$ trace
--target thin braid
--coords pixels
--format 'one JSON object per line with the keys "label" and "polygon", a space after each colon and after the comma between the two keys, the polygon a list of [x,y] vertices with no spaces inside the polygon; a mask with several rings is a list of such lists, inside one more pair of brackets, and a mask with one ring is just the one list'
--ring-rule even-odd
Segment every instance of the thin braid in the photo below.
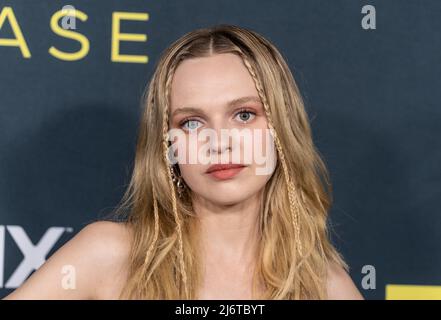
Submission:
{"label": "thin braid", "polygon": [[[157,196],[154,186],[153,189],[153,195],[154,217],[154,235],[153,240],[146,254],[142,269],[142,272],[145,272],[146,269],[151,256],[157,241],[159,233],[159,216],[158,209]],[[150,99],[150,103],[149,107],[153,107],[153,103],[154,99],[152,94]],[[149,279],[150,275],[150,273],[147,278],[147,280]]]}
{"label": "thin braid", "polygon": [[[296,242],[300,257],[302,257],[303,247],[300,239],[299,216],[299,205],[297,197],[295,197],[296,192],[287,167],[282,146],[273,124],[272,119],[266,99],[266,98],[259,80],[252,66],[245,55],[242,54],[244,62],[255,82],[256,88],[264,106],[265,112],[267,118],[270,131],[273,135],[279,155],[284,173],[288,194],[292,224],[295,231]],[[299,290],[294,290],[295,299],[299,300],[303,292],[302,287],[299,285]],[[300,284],[299,276],[294,278],[295,283]],[[302,195],[302,200],[304,200],[303,193]]]}
{"label": "thin braid", "polygon": [[295,231],[298,248],[300,256],[302,256],[302,250],[303,252],[302,244],[300,239],[299,216],[299,206],[298,201],[296,196],[295,198],[295,188],[294,184],[291,180],[286,162],[284,155],[283,149],[279,139],[276,131],[273,126],[272,119],[263,90],[257,77],[252,66],[245,55],[241,54],[245,64],[253,78],[256,84],[256,88],[263,103],[268,122],[269,129],[273,135],[277,149],[279,154],[283,169],[286,183],[288,188],[288,194],[290,206],[290,211],[292,219],[293,226]]}
{"label": "thin braid", "polygon": [[[153,191],[153,195],[154,213],[154,219],[155,223],[154,230],[154,237],[152,242],[148,250],[144,261],[143,268],[143,272],[144,272],[147,266],[158,238],[159,230],[159,219],[158,206],[156,193],[157,192]],[[147,282],[148,280],[152,272],[150,272],[147,278]]]}
{"label": "thin braid", "polygon": [[163,146],[164,158],[166,162],[167,166],[167,173],[169,186],[171,190],[172,201],[173,211],[176,223],[176,227],[178,235],[179,253],[180,266],[182,277],[184,284],[184,288],[186,297],[188,298],[187,277],[184,261],[183,245],[181,225],[181,221],[178,214],[176,194],[174,185],[171,174],[169,161],[168,154],[168,142],[169,138],[168,129],[168,94],[170,91],[171,82],[175,67],[173,66],[167,76],[166,89],[167,96],[166,101],[166,105],[164,109],[163,120]]}

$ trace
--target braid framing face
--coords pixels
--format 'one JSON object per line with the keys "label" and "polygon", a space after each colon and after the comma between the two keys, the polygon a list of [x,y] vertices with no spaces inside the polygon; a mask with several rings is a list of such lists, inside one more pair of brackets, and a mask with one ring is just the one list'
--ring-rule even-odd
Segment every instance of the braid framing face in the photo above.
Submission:
{"label": "braid framing face", "polygon": [[173,212],[176,224],[176,231],[178,235],[179,257],[180,270],[184,287],[185,296],[188,300],[189,295],[187,281],[187,275],[184,260],[183,244],[182,235],[182,223],[178,212],[177,205],[176,192],[174,184],[172,179],[171,168],[172,164],[170,162],[168,148],[168,144],[169,136],[168,132],[169,108],[169,101],[168,97],[171,90],[171,84],[173,75],[176,68],[176,63],[170,68],[170,69],[167,75],[166,87],[165,88],[167,97],[165,106],[163,112],[163,122],[162,126],[163,130],[163,158],[165,162],[167,169],[167,174],[169,187],[171,191]]}
{"label": "braid framing face", "polygon": [[[281,143],[273,124],[272,118],[266,98],[261,84],[253,67],[246,56],[239,47],[237,49],[244,62],[255,83],[256,88],[263,104],[268,123],[269,130],[273,137],[279,156],[283,170],[287,189],[292,224],[295,234],[296,248],[298,251],[300,258],[300,265],[303,254],[303,249],[300,234],[299,220],[300,210],[300,205],[296,190],[295,185],[291,178],[286,161]],[[296,266],[290,268],[288,279],[288,283],[294,283],[296,290],[294,290],[294,298],[299,300],[302,294],[302,288],[300,285],[300,277],[295,275]],[[279,295],[282,297],[288,293],[289,287],[285,287]],[[304,203],[304,196],[301,188],[301,196]]]}
{"label": "braid framing face", "polygon": [[[267,118],[269,130],[273,136],[280,159],[284,173],[286,183],[288,188],[288,192],[290,207],[290,211],[294,230],[295,230],[297,247],[301,257],[303,252],[302,244],[300,239],[299,216],[299,206],[298,199],[295,195],[296,193],[296,189],[294,184],[290,176],[284,155],[283,149],[279,138],[275,129],[274,128],[271,115],[267,101],[261,85],[259,80],[255,73],[254,69],[246,56],[242,52],[241,54],[242,58],[245,64],[256,84],[256,88],[264,106],[265,112]],[[302,199],[304,197],[302,193]]]}
{"label": "braid framing face", "polygon": [[[153,240],[148,249],[146,254],[142,268],[142,273],[143,275],[148,266],[152,261],[153,260],[152,256],[158,239],[159,231],[159,217],[158,206],[157,195],[154,186],[152,186],[154,214],[154,233]],[[150,99],[149,104],[151,106],[153,106],[153,94]],[[153,271],[152,269],[145,280],[148,281]]]}
{"label": "braid framing face", "polygon": [[[152,257],[152,253],[156,245],[158,239],[159,229],[159,222],[158,203],[156,193],[157,192],[153,191],[153,195],[154,215],[154,237],[152,242],[146,254],[146,256],[144,262],[142,271],[144,273],[147,267],[149,262],[151,262]],[[152,273],[152,271],[150,271],[146,281],[148,281]]]}

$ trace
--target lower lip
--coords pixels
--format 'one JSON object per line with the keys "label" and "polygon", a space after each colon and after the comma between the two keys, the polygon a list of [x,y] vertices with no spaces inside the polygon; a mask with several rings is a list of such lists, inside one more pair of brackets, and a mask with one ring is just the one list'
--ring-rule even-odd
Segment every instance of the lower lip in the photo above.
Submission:
{"label": "lower lip", "polygon": [[245,168],[246,167],[238,167],[236,168],[227,169],[223,170],[219,170],[208,173],[208,174],[217,179],[222,180],[230,179],[237,175],[241,170]]}

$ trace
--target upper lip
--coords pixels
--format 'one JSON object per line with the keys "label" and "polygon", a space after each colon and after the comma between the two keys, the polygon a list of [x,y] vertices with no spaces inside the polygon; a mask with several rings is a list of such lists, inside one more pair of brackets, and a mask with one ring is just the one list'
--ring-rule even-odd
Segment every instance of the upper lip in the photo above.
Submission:
{"label": "upper lip", "polygon": [[239,164],[214,164],[216,165],[212,165],[207,169],[206,173],[210,173],[214,171],[224,170],[236,168],[243,167],[245,167],[245,165]]}

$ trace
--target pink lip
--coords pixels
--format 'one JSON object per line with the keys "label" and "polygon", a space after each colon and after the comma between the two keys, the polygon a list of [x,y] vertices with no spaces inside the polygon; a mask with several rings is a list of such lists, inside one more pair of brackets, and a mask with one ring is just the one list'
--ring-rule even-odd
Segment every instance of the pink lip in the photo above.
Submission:
{"label": "pink lip", "polygon": [[245,168],[245,166],[244,165],[236,164],[218,164],[209,167],[206,173],[217,179],[222,180],[230,179],[231,178],[237,175],[241,170]]}

